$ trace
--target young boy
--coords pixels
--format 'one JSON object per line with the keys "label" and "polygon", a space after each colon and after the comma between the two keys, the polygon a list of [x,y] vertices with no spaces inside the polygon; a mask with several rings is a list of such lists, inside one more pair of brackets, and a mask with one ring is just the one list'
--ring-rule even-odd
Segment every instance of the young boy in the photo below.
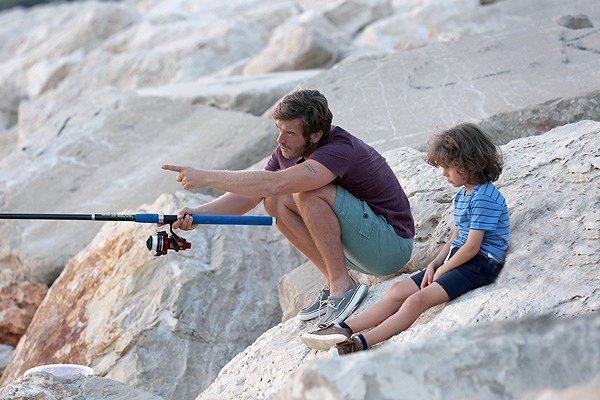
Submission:
{"label": "young boy", "polygon": [[442,168],[442,174],[452,186],[460,188],[454,200],[454,212],[455,226],[448,240],[437,256],[426,268],[407,279],[393,284],[382,299],[358,315],[344,322],[329,325],[301,336],[301,340],[309,347],[319,350],[330,350],[331,354],[340,355],[367,349],[409,328],[420,315],[429,308],[452,300],[467,292],[495,281],[503,265],[509,238],[509,219],[508,210],[504,197],[492,183],[497,180],[502,170],[502,162],[500,150],[492,141],[490,137],[474,124],[465,123],[434,136],[430,142],[427,157],[428,164]]}

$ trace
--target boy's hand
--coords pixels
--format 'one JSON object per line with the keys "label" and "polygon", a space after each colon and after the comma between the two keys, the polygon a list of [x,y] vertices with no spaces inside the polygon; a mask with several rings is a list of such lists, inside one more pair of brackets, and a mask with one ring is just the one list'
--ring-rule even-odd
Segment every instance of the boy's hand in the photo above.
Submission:
{"label": "boy's hand", "polygon": [[445,273],[449,271],[448,270],[444,268],[445,263],[436,270],[434,275],[433,278],[434,281],[439,278]]}
{"label": "boy's hand", "polygon": [[427,266],[427,267],[423,278],[421,284],[421,289],[425,288],[426,287],[434,281],[435,269],[433,262]]}

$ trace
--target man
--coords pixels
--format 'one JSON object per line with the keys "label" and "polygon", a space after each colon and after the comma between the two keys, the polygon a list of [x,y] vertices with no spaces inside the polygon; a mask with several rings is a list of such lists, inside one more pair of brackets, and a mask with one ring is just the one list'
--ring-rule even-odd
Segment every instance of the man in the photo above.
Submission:
{"label": "man", "polygon": [[390,167],[377,151],[341,128],[331,125],[333,117],[326,98],[317,90],[299,90],[285,97],[277,106],[273,114],[279,132],[276,147],[263,171],[239,171],[205,170],[163,164],[162,169],[177,172],[177,179],[185,189],[208,187],[224,191],[224,195],[197,208],[184,208],[178,212],[178,220],[172,227],[187,230],[193,229],[191,214],[244,214],[263,201],[266,212],[277,218],[277,226],[283,235],[315,265],[324,277],[326,283],[314,303],[298,312],[300,320],[309,320],[323,315],[320,325],[340,322],[347,318],[367,294],[368,286],[356,283],[349,275],[348,268],[368,274],[385,275],[399,271],[411,257],[414,232],[414,226],[408,199]]}

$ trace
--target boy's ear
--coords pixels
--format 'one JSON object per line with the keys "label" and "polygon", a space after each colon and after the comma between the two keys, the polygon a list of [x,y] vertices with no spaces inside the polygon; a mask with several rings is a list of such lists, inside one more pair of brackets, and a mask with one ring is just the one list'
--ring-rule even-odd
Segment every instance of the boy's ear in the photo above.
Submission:
{"label": "boy's ear", "polygon": [[322,130],[321,130],[311,133],[311,142],[314,144],[318,142],[321,138],[323,135],[323,134]]}

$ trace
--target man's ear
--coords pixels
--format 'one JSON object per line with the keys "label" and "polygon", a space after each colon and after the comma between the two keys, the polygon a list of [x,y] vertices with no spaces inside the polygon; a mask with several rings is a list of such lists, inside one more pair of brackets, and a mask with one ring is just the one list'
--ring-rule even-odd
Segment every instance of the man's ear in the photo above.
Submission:
{"label": "man's ear", "polygon": [[311,133],[311,143],[315,144],[322,138],[323,134],[322,130],[321,130]]}

